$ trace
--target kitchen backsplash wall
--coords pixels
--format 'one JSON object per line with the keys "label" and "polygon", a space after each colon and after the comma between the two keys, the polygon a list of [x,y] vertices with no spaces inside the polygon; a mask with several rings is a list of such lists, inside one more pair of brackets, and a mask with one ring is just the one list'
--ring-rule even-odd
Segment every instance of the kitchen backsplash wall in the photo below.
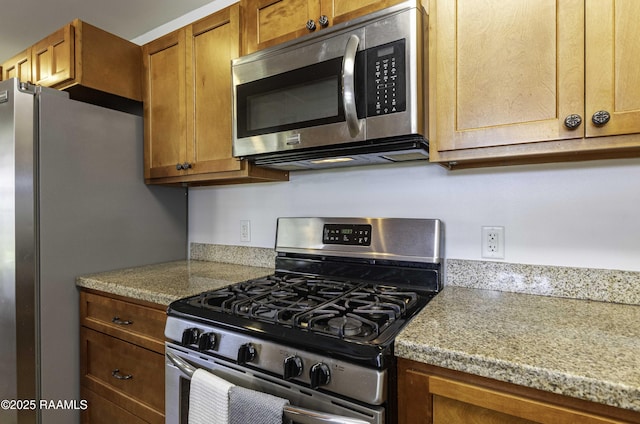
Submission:
{"label": "kitchen backsplash wall", "polygon": [[[290,182],[189,189],[189,240],[196,243],[250,246],[273,248],[277,216],[357,216],[439,218],[444,221],[446,239],[445,256],[452,259],[481,260],[481,225],[505,226],[505,262],[514,263],[640,271],[640,158],[589,162],[518,166],[450,172],[438,165],[414,164],[293,172]],[[250,220],[251,242],[240,242],[240,220]]]}
{"label": "kitchen backsplash wall", "polygon": [[[445,259],[445,285],[490,290],[522,293],[536,295],[640,305],[640,272],[615,270],[507,263],[506,262]],[[201,243],[190,243],[190,260],[228,263],[271,268],[275,265],[276,251],[271,248],[209,244]]]}
{"label": "kitchen backsplash wall", "polygon": [[275,264],[275,250],[272,248],[266,248],[246,246],[217,245],[213,244],[191,243],[189,253],[191,260],[195,260],[213,262],[218,262],[251,266],[259,267],[274,268]]}
{"label": "kitchen backsplash wall", "polygon": [[449,259],[446,263],[446,285],[491,290],[504,291],[558,297],[640,305],[640,272],[585,268],[517,264],[498,262]]}

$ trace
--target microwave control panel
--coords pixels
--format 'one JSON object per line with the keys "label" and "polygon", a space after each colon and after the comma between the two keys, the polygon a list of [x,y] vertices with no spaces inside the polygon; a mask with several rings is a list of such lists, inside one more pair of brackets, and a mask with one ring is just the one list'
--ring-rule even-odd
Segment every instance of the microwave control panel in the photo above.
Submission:
{"label": "microwave control panel", "polygon": [[366,49],[366,80],[367,116],[376,116],[406,111],[406,83],[405,60],[405,39]]}

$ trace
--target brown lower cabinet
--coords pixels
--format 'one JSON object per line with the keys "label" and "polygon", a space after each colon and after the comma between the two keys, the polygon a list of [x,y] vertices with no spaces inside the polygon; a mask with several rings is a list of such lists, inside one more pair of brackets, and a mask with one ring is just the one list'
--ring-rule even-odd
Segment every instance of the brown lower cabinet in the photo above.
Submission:
{"label": "brown lower cabinet", "polygon": [[640,413],[528,388],[399,358],[398,363],[398,396],[399,424],[421,423],[426,424],[519,424],[532,423],[569,424],[640,423]]}
{"label": "brown lower cabinet", "polygon": [[132,423],[152,423],[163,424],[165,420],[164,389],[164,329],[166,315],[164,306],[94,291],[82,290],[80,294],[81,385],[82,397],[88,401],[88,408],[82,413],[82,422],[94,424],[121,422]]}
{"label": "brown lower cabinet", "polygon": [[81,394],[82,399],[87,400],[89,406],[82,414],[82,423],[110,423],[145,424],[147,422],[133,414],[89,390],[82,387]]}

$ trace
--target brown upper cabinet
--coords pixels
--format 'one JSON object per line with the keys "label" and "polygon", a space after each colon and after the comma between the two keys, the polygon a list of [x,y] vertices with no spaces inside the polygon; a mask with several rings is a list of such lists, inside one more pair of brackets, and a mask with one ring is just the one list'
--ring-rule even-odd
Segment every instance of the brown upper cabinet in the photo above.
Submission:
{"label": "brown upper cabinet", "polygon": [[240,6],[236,4],[229,7],[155,40],[143,46],[144,78],[143,82],[145,129],[145,179],[147,183],[200,185],[283,180],[288,180],[288,173],[276,170],[259,168],[250,163],[236,159],[232,154],[232,123],[231,60],[240,55]]}
{"label": "brown upper cabinet", "polygon": [[12,78],[17,78],[22,82],[31,81],[31,48],[28,48],[9,59],[4,62],[1,67],[2,71],[2,80],[6,80]]}
{"label": "brown upper cabinet", "polygon": [[430,130],[431,160],[461,167],[500,164],[614,157],[640,153],[640,45],[637,41],[640,37],[640,2],[629,0],[602,1],[598,0],[514,1],[436,0],[430,3]]}
{"label": "brown upper cabinet", "polygon": [[310,33],[390,6],[401,2],[403,0],[240,0],[244,15],[245,23],[244,27],[245,41],[243,52],[246,54],[290,40]]}
{"label": "brown upper cabinet", "polygon": [[141,50],[139,46],[77,19],[2,64],[3,79],[18,77],[21,81],[73,92],[85,88],[99,91],[138,101],[142,100],[141,80],[139,76],[141,72]]}

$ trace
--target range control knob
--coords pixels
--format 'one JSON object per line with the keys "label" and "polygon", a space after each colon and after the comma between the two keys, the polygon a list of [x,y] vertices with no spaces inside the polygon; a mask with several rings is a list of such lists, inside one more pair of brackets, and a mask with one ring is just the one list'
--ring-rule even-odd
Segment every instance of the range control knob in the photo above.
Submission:
{"label": "range control knob", "polygon": [[242,365],[254,360],[256,356],[256,350],[254,346],[250,343],[242,344],[238,350],[237,363]]}
{"label": "range control knob", "polygon": [[303,363],[301,358],[295,354],[284,359],[284,374],[283,376],[285,380],[289,380],[301,375],[303,370]]}
{"label": "range control knob", "polygon": [[197,343],[200,334],[200,330],[197,328],[188,328],[183,331],[182,338],[182,344],[185,345],[192,345]]}
{"label": "range control knob", "polygon": [[330,381],[331,377],[329,366],[323,363],[316,363],[311,367],[310,372],[310,384],[312,389],[316,389],[323,385],[327,385]]}
{"label": "range control knob", "polygon": [[208,332],[200,335],[198,342],[198,346],[199,350],[203,351],[212,350],[215,348],[216,342],[216,334],[214,333]]}

